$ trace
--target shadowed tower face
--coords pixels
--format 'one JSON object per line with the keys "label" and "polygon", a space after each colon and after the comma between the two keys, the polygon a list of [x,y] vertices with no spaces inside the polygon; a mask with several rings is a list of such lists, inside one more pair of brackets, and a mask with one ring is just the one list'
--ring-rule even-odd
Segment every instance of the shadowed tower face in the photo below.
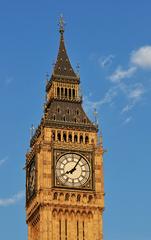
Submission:
{"label": "shadowed tower face", "polygon": [[30,142],[30,149],[26,155],[26,220],[28,227],[28,240],[103,240],[102,227],[102,214],[104,206],[103,158],[103,149],[102,144],[99,144],[97,135],[98,129],[94,123],[90,121],[83,109],[82,104],[82,98],[79,92],[80,78],[74,71],[72,67],[65,47],[64,38],[64,22],[61,16],[60,23],[60,43],[58,55],[52,74],[46,85],[46,101],[42,118],[38,128],[35,130]]}

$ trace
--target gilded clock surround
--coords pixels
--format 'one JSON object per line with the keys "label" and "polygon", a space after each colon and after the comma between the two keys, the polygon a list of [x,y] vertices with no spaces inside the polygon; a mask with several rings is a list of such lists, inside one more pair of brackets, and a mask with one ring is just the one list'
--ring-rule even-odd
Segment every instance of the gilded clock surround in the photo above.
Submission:
{"label": "gilded clock surround", "polygon": [[[103,168],[103,154],[102,137],[100,142],[98,138],[98,126],[89,119],[83,109],[82,104],[82,97],[80,94],[80,76],[74,72],[67,54],[64,42],[64,27],[63,20],[61,17],[60,24],[60,43],[58,55],[51,77],[47,80],[46,91],[46,101],[44,107],[44,113],[40,123],[30,141],[30,149],[26,155],[26,220],[28,227],[28,240],[103,240],[103,230],[102,217],[104,206],[104,191]],[[64,154],[74,154],[83,157],[90,167],[90,173],[89,180],[85,183],[77,187],[73,186],[68,186],[60,184],[56,185],[56,163]],[[79,162],[75,160],[74,166],[72,162],[71,170],[68,165],[66,172],[74,178],[76,174],[72,176]],[[30,173],[33,162],[35,170],[35,177]],[[29,191],[29,179],[31,179],[31,188],[33,192],[30,196]],[[79,165],[77,176],[83,173]]]}
{"label": "gilded clock surround", "polygon": [[[54,165],[53,163],[54,179],[54,186],[56,187],[67,188],[71,188],[82,189],[80,188],[87,190],[92,190],[94,189],[93,176],[93,162],[92,160],[93,156],[93,152],[85,152],[77,151],[79,152],[72,150],[64,150],[54,149],[53,153]],[[74,155],[74,154],[79,156],[80,159],[80,157],[84,159],[85,159],[86,163],[87,161],[89,166],[90,175],[86,182],[85,183],[78,186],[69,186],[65,184],[62,184],[58,179],[57,181],[56,170],[57,161],[62,157],[69,154]],[[74,163],[70,170],[72,170],[76,164],[77,163]],[[68,176],[70,179],[70,175],[72,178],[72,173],[70,174],[69,172]]]}

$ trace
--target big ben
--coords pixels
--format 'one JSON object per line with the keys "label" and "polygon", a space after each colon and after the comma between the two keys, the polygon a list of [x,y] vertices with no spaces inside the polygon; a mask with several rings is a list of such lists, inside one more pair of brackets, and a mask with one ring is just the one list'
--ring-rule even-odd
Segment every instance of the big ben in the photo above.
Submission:
{"label": "big ben", "polygon": [[80,94],[80,77],[73,69],[66,51],[64,39],[64,22],[61,16],[59,29],[60,35],[60,44],[57,59],[52,73],[50,79],[48,79],[46,87],[46,100],[44,108],[44,112],[39,125],[35,131],[30,141],[30,149],[26,155],[26,220],[28,227],[28,240],[103,240],[103,230],[102,217],[104,206],[104,191],[103,168],[103,147],[98,138],[98,126],[89,119],[82,107],[82,97]]}

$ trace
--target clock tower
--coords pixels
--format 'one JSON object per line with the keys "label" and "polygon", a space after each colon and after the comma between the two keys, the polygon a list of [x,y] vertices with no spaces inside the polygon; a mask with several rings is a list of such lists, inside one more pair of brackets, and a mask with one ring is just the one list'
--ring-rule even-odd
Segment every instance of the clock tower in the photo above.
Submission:
{"label": "clock tower", "polygon": [[60,44],[57,59],[51,77],[47,82],[46,89],[46,102],[44,108],[44,113],[38,127],[35,131],[30,141],[30,149],[26,155],[26,220],[28,227],[28,240],[103,240],[102,225],[102,215],[104,207],[104,192],[103,169],[103,149],[102,144],[98,140],[98,127],[95,123],[91,122],[82,107],[82,98],[79,91],[80,81],[79,75],[75,73],[72,67],[65,47],[64,38],[64,22],[61,16],[60,23]]}

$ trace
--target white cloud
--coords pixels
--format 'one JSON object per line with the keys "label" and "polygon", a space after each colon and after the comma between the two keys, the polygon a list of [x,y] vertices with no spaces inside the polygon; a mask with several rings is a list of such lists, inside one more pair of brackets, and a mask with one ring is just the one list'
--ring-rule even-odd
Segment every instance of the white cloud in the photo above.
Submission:
{"label": "white cloud", "polygon": [[117,83],[119,83],[122,79],[127,78],[129,78],[133,76],[137,69],[137,68],[133,66],[126,70],[122,69],[122,68],[120,65],[115,71],[109,78],[112,82]]}
{"label": "white cloud", "polygon": [[121,113],[125,113],[130,111],[134,106],[134,104],[133,103],[129,103],[131,104],[127,104],[122,110]]}
{"label": "white cloud", "polygon": [[130,59],[130,67],[127,69],[126,70],[124,69],[120,66],[117,68],[109,78],[112,82],[116,82],[117,83],[121,81],[121,80],[126,78],[130,78],[135,74],[139,67],[140,68],[147,69],[151,69],[151,46],[144,46],[135,51],[132,51]]}
{"label": "white cloud", "polygon": [[97,109],[101,107],[102,105],[112,103],[113,99],[115,98],[118,93],[117,88],[115,87],[113,87],[109,89],[105,94],[103,98],[98,101],[91,101],[87,98],[89,97],[84,97],[84,107],[86,111],[90,110],[91,108],[91,110],[96,108]]}
{"label": "white cloud", "polygon": [[133,88],[129,90],[129,97],[130,99],[134,99],[136,101],[140,100],[142,96],[145,92],[144,87],[143,85],[139,83],[140,84],[136,84],[132,87]]}
{"label": "white cloud", "polygon": [[8,206],[16,204],[18,202],[24,198],[25,194],[25,192],[23,191],[21,191],[11,197],[10,198],[6,198],[4,199],[0,198],[0,207]]}
{"label": "white cloud", "polygon": [[145,93],[145,91],[144,87],[141,83],[137,83],[130,85],[128,85],[122,82],[121,82],[110,88],[105,94],[103,98],[97,101],[92,101],[87,98],[89,97],[84,97],[84,107],[87,112],[96,108],[97,109],[99,109],[102,105],[107,104],[113,105],[111,104],[114,103],[114,100],[121,91],[124,97],[125,96],[127,100],[127,104],[123,108],[120,113],[124,113],[128,112],[133,109],[138,102],[141,101],[142,98]]}
{"label": "white cloud", "polygon": [[[84,104],[86,108],[87,112],[88,111],[95,108],[97,109],[103,105],[106,104],[112,105],[114,102],[116,98],[116,96],[120,95],[121,101],[126,99],[125,104],[125,105],[121,111],[122,114],[127,113],[132,110],[135,106],[143,100],[143,97],[148,90],[147,87],[147,82],[146,85],[140,81],[136,80],[136,76],[134,76],[138,71],[140,69],[151,69],[151,46],[144,46],[135,51],[131,52],[130,58],[128,62],[129,67],[124,69],[123,67],[119,65],[115,70],[108,78],[112,83],[113,84],[105,94],[104,97],[97,101],[91,101],[87,98],[88,97],[84,98]],[[111,64],[113,60],[114,56],[113,55],[109,55],[109,56],[103,58],[99,58],[99,63],[102,68],[103,68]],[[131,121],[133,119],[130,117],[123,122],[127,123]]]}
{"label": "white cloud", "polygon": [[112,64],[114,56],[113,55],[109,55],[109,56],[103,58],[99,58],[99,60],[98,60],[101,67],[104,68]]}
{"label": "white cloud", "polygon": [[123,124],[125,125],[131,122],[132,121],[132,117],[130,117],[132,116],[128,117],[124,120]]}
{"label": "white cloud", "polygon": [[134,85],[130,85],[126,88],[125,89],[125,94],[128,100],[128,104],[122,109],[121,113],[125,113],[128,112],[134,108],[137,103],[141,100],[145,92],[144,86],[142,84],[138,83]]}
{"label": "white cloud", "polygon": [[113,99],[117,96],[117,88],[115,87],[111,88],[110,88],[106,93],[104,97],[100,102],[100,105],[107,104],[107,103],[111,103]]}
{"label": "white cloud", "polygon": [[137,50],[132,52],[130,62],[131,60],[131,63],[141,68],[147,69],[151,69],[151,46],[144,46],[142,47]]}
{"label": "white cloud", "polygon": [[5,157],[4,158],[0,160],[0,166],[1,166],[5,163],[8,158],[7,156]]}

